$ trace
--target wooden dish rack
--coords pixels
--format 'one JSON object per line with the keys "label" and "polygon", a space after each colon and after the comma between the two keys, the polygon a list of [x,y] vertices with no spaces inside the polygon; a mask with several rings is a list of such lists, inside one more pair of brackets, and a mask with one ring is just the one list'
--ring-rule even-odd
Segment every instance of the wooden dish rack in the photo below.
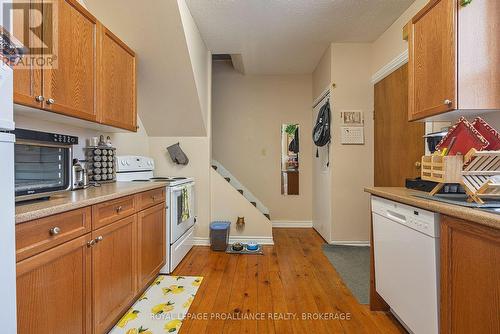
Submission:
{"label": "wooden dish rack", "polygon": [[484,204],[484,198],[500,198],[500,184],[491,180],[491,177],[500,175],[500,151],[477,151],[473,148],[465,157],[461,155],[449,156],[432,155],[422,157],[421,168],[421,179],[438,183],[434,189],[430,192],[431,197],[435,195],[448,183],[457,183],[462,185],[469,197],[469,201],[473,201],[479,204]]}
{"label": "wooden dish rack", "polygon": [[480,204],[484,203],[484,198],[500,198],[500,182],[492,180],[492,177],[500,175],[500,151],[477,151],[473,148],[466,156],[466,164],[462,173],[463,179],[463,185],[467,193],[472,200]]}
{"label": "wooden dish rack", "polygon": [[444,156],[432,155],[430,156],[423,156],[421,164],[421,178],[424,180],[436,182],[439,184],[429,193],[433,196],[443,188],[446,183],[461,183],[461,172],[463,164],[463,156],[459,155],[453,156]]}

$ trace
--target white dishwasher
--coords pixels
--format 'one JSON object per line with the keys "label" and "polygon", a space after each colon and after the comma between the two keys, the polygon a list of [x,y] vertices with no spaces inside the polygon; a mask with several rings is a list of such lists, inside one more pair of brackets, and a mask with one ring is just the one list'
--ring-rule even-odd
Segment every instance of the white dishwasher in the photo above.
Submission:
{"label": "white dishwasher", "polygon": [[416,334],[430,334],[439,333],[439,215],[428,211],[377,197],[372,197],[373,233],[376,290],[390,306],[391,310],[404,324],[410,331]]}

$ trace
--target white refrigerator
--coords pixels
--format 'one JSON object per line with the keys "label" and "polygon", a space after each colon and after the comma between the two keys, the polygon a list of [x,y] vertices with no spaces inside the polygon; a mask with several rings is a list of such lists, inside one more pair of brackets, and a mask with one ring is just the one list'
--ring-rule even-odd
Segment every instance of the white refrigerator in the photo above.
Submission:
{"label": "white refrigerator", "polygon": [[[13,73],[11,68],[0,61],[0,297],[0,321],[2,333],[17,333],[16,308],[16,274],[15,251],[15,199],[14,176],[14,146],[15,136],[4,131],[14,129],[13,112]],[[3,12],[5,0],[0,0],[0,25],[8,24],[3,22],[4,13]],[[10,27],[3,27],[10,31]]]}

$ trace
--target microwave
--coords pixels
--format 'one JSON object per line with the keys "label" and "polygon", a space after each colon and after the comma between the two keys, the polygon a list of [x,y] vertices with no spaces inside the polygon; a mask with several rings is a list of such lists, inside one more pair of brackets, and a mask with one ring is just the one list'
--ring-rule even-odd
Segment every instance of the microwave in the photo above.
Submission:
{"label": "microwave", "polygon": [[21,129],[16,129],[12,132],[16,137],[14,152],[15,192],[16,202],[21,201],[43,198],[47,198],[55,194],[71,190],[72,186],[72,164],[73,158],[72,153],[73,145],[78,144],[78,137],[60,134]]}

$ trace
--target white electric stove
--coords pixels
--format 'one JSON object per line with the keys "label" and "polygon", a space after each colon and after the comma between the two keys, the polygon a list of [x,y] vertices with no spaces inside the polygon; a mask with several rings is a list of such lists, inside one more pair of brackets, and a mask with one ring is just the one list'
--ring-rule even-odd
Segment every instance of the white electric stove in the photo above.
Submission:
{"label": "white electric stove", "polygon": [[[166,200],[167,234],[166,238],[167,242],[167,254],[166,265],[161,269],[161,273],[168,274],[172,272],[186,255],[193,246],[194,232],[196,221],[195,198],[195,185],[194,178],[189,177],[155,176],[155,166],[153,158],[138,156],[117,156],[117,164],[116,173],[118,182],[166,182]],[[188,191],[188,205],[189,217],[183,219],[182,208],[183,203],[182,196],[184,190]]]}

